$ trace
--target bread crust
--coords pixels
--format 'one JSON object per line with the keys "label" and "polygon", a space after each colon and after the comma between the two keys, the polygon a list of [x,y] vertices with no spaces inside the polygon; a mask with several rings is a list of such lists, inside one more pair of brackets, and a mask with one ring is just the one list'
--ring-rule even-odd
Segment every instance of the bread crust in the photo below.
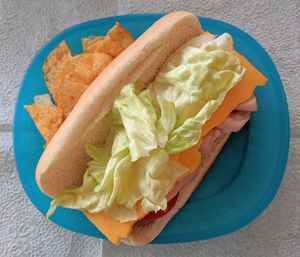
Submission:
{"label": "bread crust", "polygon": [[199,168],[195,170],[195,178],[189,181],[179,192],[178,198],[176,203],[174,207],[165,215],[155,220],[151,221],[138,221],[134,226],[132,231],[130,235],[127,239],[122,240],[122,242],[130,245],[137,246],[142,246],[147,244],[153,240],[162,230],[165,226],[181,208],[182,208],[193,192],[202,180],[209,168],[212,164],[221,150],[228,139],[231,133],[223,133],[215,141],[209,154],[205,156],[202,156],[202,162]]}
{"label": "bread crust", "polygon": [[174,51],[191,39],[201,34],[202,30],[197,17],[190,12],[180,11],[171,13],[163,17],[155,23],[142,35],[113,61],[95,80],[81,97],[70,114],[59,129],[47,146],[38,163],[36,170],[36,180],[41,190],[49,196],[54,197],[67,190],[80,186],[82,182],[83,175],[86,169],[88,158],[85,149],[86,143],[104,143],[107,133],[108,127],[105,121],[105,116],[109,111],[113,103],[115,98],[124,86],[129,83],[138,82],[142,87],[146,87],[153,79],[161,66]]}

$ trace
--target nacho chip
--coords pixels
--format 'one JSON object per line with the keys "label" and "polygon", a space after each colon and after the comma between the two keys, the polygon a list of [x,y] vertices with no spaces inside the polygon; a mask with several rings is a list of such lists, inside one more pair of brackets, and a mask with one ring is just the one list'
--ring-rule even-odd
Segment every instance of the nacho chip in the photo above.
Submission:
{"label": "nacho chip", "polygon": [[51,81],[52,81],[55,74],[59,66],[65,61],[72,58],[70,51],[65,41],[62,41],[48,56],[45,61],[43,65],[43,69],[42,69],[44,77],[47,87],[53,96],[53,90]]}
{"label": "nacho chip", "polygon": [[95,52],[98,45],[104,40],[104,36],[96,36],[92,37],[84,38],[81,39],[82,45],[83,53],[93,53]]}
{"label": "nacho chip", "polygon": [[117,22],[114,26],[108,33],[104,40],[100,42],[96,49],[96,52],[109,54],[110,55],[114,57],[116,57],[131,44],[134,40],[134,39],[129,32],[125,29],[118,23]]}
{"label": "nacho chip", "polygon": [[116,23],[113,28],[109,30],[108,35],[108,36],[112,37],[113,40],[118,41],[123,49],[123,50],[127,48],[130,44],[134,42],[134,39],[130,33],[118,23]]}
{"label": "nacho chip", "polygon": [[46,142],[47,143],[51,140],[54,135],[63,122],[64,118],[63,112],[60,108],[53,105],[45,104],[35,103],[33,104],[24,106],[27,111],[28,111],[38,130]]}
{"label": "nacho chip", "polygon": [[70,59],[64,62],[63,65],[59,66],[57,71],[53,79],[51,87],[56,89],[53,92],[53,96],[57,104],[57,106],[61,108],[66,116],[70,113],[74,106],[77,102],[82,94],[90,85],[93,81],[112,60],[113,58],[109,55],[101,53],[86,53],[77,55]]}
{"label": "nacho chip", "polygon": [[104,40],[97,46],[96,51],[98,53],[103,53],[113,56],[111,57],[116,57],[124,50],[119,42],[111,38],[113,37],[109,36],[106,36]]}

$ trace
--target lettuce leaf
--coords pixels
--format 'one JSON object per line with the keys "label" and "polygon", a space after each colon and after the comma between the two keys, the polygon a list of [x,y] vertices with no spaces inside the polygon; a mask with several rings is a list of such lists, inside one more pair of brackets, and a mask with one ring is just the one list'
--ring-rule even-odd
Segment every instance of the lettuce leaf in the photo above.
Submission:
{"label": "lettuce leaf", "polygon": [[151,211],[165,210],[167,206],[167,201],[166,196],[173,186],[175,182],[177,177],[188,171],[188,169],[180,165],[175,165],[169,158],[168,153],[164,150],[159,148],[152,151],[150,156],[145,158],[141,159],[137,165],[139,173],[139,186],[143,199],[141,205],[145,214]]}
{"label": "lettuce leaf", "polygon": [[201,135],[202,128],[205,123],[222,103],[228,91],[237,84],[242,77],[245,70],[240,61],[231,51],[233,49],[231,37],[227,34],[208,43],[199,48],[187,46],[175,53],[155,79],[153,85],[154,90],[157,96],[175,104],[176,122],[175,127],[170,133],[165,148],[169,154],[178,153],[190,148],[197,143]]}
{"label": "lettuce leaf", "polygon": [[139,98],[136,93],[134,84],[131,84],[124,87],[117,98],[114,103],[114,107],[119,113],[127,135],[129,139],[129,148],[132,161],[135,161],[144,156],[148,156],[150,151],[157,148],[158,142],[156,130],[155,125],[155,120],[153,116],[153,112],[147,108]]}
{"label": "lettuce leaf", "polygon": [[147,90],[143,90],[138,96],[141,101],[146,108],[147,108],[148,112],[149,113],[153,123],[155,123],[157,119],[157,115],[158,109],[156,107],[153,103],[155,99],[153,98],[152,93],[150,89],[145,89]]}
{"label": "lettuce leaf", "polygon": [[185,120],[196,115],[203,106],[211,99],[216,99],[219,93],[223,92],[227,89],[231,89],[237,82],[237,78],[241,78],[243,74],[242,66],[238,58],[233,55],[232,53],[221,50],[216,50],[209,52],[193,47],[187,47],[182,51],[182,55],[193,52],[194,56],[198,56],[198,63],[192,58],[191,63],[183,64],[169,71],[159,73],[154,82],[154,88],[156,95],[174,103],[176,111],[176,128],[182,125]]}
{"label": "lettuce leaf", "polygon": [[171,102],[161,97],[159,95],[157,99],[160,107],[160,117],[157,121],[156,125],[158,138],[159,145],[162,149],[164,147],[168,140],[168,136],[169,134],[173,129],[175,125],[176,121],[176,114],[175,107],[174,103]]}
{"label": "lettuce leaf", "polygon": [[225,97],[227,92],[239,81],[241,77],[239,74],[228,71],[222,71],[217,74],[214,72],[212,72],[212,80],[220,80],[215,83],[214,87],[210,94],[206,94],[206,101],[205,105],[201,107],[200,111],[193,117],[187,118],[183,123],[170,133],[169,137],[169,141],[167,142],[166,149],[170,155],[171,154],[178,153],[190,148],[198,142],[201,135],[202,129],[205,123],[209,120],[212,115],[222,103]]}

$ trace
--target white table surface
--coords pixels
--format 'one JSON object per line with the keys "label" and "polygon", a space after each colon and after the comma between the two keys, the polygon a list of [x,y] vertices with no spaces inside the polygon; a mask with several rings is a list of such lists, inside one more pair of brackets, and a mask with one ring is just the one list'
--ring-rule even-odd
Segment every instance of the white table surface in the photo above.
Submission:
{"label": "white table surface", "polygon": [[[215,1],[195,1],[181,0],[171,1],[137,0],[109,1],[93,0],[43,0],[0,0],[0,256],[14,257],[19,256],[57,256],[61,257],[94,256],[229,256],[267,256],[274,257],[279,256],[300,257],[300,81],[300,4],[299,0],[278,1],[274,0],[240,1],[221,0]],[[71,25],[92,19],[121,14],[149,12],[167,12],[180,9],[190,10],[199,15],[223,20],[239,27],[254,36],[265,48],[274,60],[283,81],[289,104],[291,123],[291,145],[288,166],[280,189],[270,206],[251,224],[239,231],[223,237],[206,241],[172,245],[151,245],[141,248],[135,248],[127,246],[114,247],[108,242],[72,233],[49,222],[36,210],[24,193],[17,176],[14,160],[12,144],[12,130],[14,106],[20,83],[26,68],[39,48],[53,36]]]}

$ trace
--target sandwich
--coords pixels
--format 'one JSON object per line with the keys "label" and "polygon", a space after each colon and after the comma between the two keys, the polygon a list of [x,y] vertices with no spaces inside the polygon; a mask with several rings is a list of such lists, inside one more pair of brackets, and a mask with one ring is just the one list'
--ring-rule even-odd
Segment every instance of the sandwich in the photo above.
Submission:
{"label": "sandwich", "polygon": [[63,112],[64,117],[57,130],[47,143],[36,168],[36,180],[42,192],[53,198],[47,216],[51,216],[58,206],[80,210],[115,246],[122,242],[136,246],[145,245],[153,240],[184,205],[203,178],[211,165],[232,133],[237,132],[249,121],[251,112],[256,111],[258,107],[254,92],[256,87],[264,85],[267,78],[235,50],[232,37],[227,33],[218,36],[203,31],[197,17],[190,12],[178,11],[166,15],[157,21],[138,38],[122,49],[117,56],[106,57],[109,62],[88,86],[87,85],[72,107]]}

